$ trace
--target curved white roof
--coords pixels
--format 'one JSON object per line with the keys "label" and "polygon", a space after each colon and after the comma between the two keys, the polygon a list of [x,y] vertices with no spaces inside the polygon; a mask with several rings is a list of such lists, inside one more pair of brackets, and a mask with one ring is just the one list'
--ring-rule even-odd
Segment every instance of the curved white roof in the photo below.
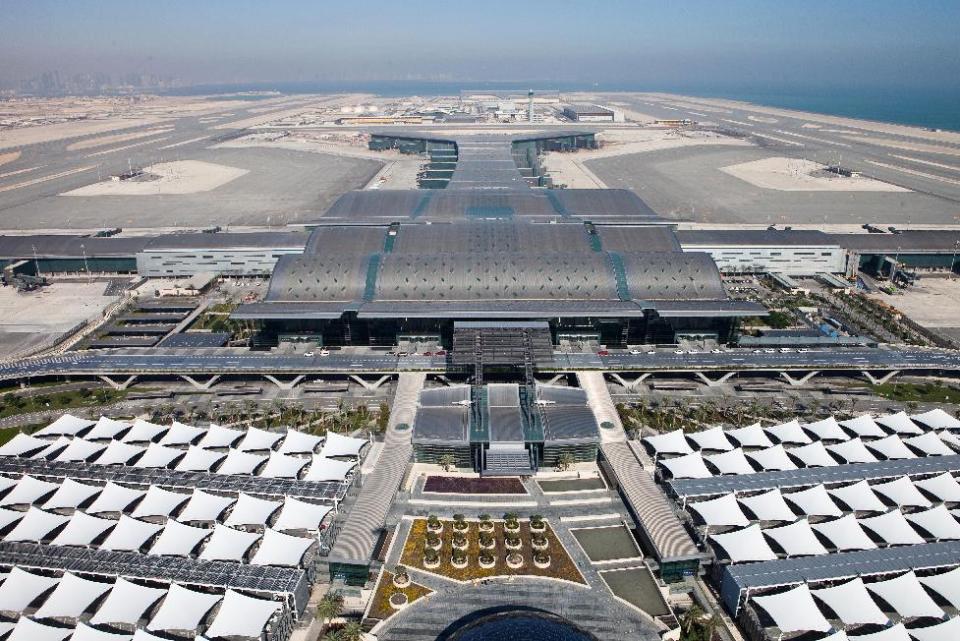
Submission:
{"label": "curved white roof", "polygon": [[115,420],[107,417],[101,416],[92,429],[86,434],[86,438],[91,440],[100,439],[113,439],[119,434],[133,425],[131,423]]}
{"label": "curved white roof", "polygon": [[708,478],[714,476],[705,465],[703,457],[698,451],[693,453],[668,459],[659,458],[658,463],[667,469],[675,479],[696,478]]}
{"label": "curved white roof", "polygon": [[293,567],[300,567],[304,555],[313,544],[315,539],[284,534],[269,528],[266,528],[259,548],[250,561],[252,565],[263,565]]}
{"label": "curved white roof", "polygon": [[779,444],[760,450],[749,452],[746,455],[753,460],[765,471],[786,471],[798,469],[796,464],[790,459],[782,445]]}
{"label": "curved white roof", "polygon": [[188,471],[207,472],[217,463],[226,457],[225,453],[204,449],[202,447],[191,445],[184,456],[174,468],[179,471]]}
{"label": "curved white roof", "polygon": [[957,641],[960,637],[960,617],[955,616],[946,621],[935,625],[917,628],[916,627],[909,629],[909,634],[917,641]]}
{"label": "curved white roof", "polygon": [[261,538],[260,534],[251,533],[238,530],[219,524],[215,523],[212,536],[208,539],[199,556],[203,560],[242,561],[247,551]]}
{"label": "curved white roof", "polygon": [[899,507],[929,507],[933,504],[925,497],[920,492],[908,477],[904,476],[891,481],[882,483],[877,483],[872,485],[873,490],[891,501]]}
{"label": "curved white roof", "polygon": [[139,518],[154,516],[168,517],[181,505],[189,499],[189,495],[165,490],[157,486],[150,486],[142,500],[132,512],[132,517]]}
{"label": "curved white roof", "polygon": [[144,447],[125,443],[118,441],[111,441],[103,452],[94,462],[99,465],[126,465],[131,459],[145,451]]}
{"label": "curved white roof", "polygon": [[749,447],[764,448],[773,446],[773,443],[762,429],[759,422],[745,427],[727,430],[727,436],[732,438],[743,448]]}
{"label": "curved white roof", "polygon": [[343,481],[356,465],[353,461],[342,461],[323,457],[318,455],[314,455],[309,469],[302,480],[315,481]]}
{"label": "curved white roof", "polygon": [[222,596],[187,589],[172,583],[162,604],[146,627],[150,630],[183,630],[194,631],[198,629],[201,623],[209,611],[222,600]]}
{"label": "curved white roof", "polygon": [[884,625],[889,622],[888,617],[882,612],[865,587],[861,578],[857,577],[851,581],[827,588],[810,590],[814,597],[827,605],[845,625],[856,625],[873,624]]}
{"label": "curved white roof", "polygon": [[783,498],[779,489],[774,489],[757,495],[740,497],[739,501],[761,521],[792,521],[796,519],[796,515]]}
{"label": "curved white roof", "polygon": [[[139,628],[134,631],[133,641],[168,641],[168,637],[161,637],[150,633],[142,628]],[[198,635],[194,637],[194,641],[206,641],[204,637]]]}
{"label": "curved white roof", "polygon": [[332,510],[331,506],[305,502],[292,497],[287,496],[284,500],[282,509],[273,528],[280,531],[291,530],[318,530],[325,516]]}
{"label": "curved white roof", "polygon": [[184,522],[193,521],[215,521],[231,505],[235,503],[236,499],[208,493],[195,488],[190,499],[179,515],[179,520]]}
{"label": "curved white roof", "polygon": [[22,519],[25,513],[18,511],[4,508],[0,508],[0,530],[6,529],[10,525]]}
{"label": "curved white roof", "polygon": [[287,431],[286,436],[277,451],[282,454],[313,453],[323,440],[322,437],[291,429]]}
{"label": "curved white roof", "polygon": [[710,538],[726,552],[732,562],[759,561],[773,560],[777,558],[776,554],[770,547],[763,535],[759,525],[752,525],[743,529],[728,533],[711,535]]}
{"label": "curved white roof", "polygon": [[822,420],[811,423],[807,423],[802,425],[805,430],[813,434],[819,439],[823,440],[846,441],[850,439],[850,435],[843,429],[833,416],[831,416]]}
{"label": "curved white roof", "polygon": [[74,461],[79,462],[87,460],[105,449],[106,445],[99,443],[90,442],[81,438],[74,438],[67,446],[67,447],[56,456],[53,460],[64,462],[69,462]]}
{"label": "curved white roof", "polygon": [[901,439],[899,435],[894,434],[882,439],[867,442],[866,446],[870,449],[881,454],[884,458],[889,460],[910,459],[918,457],[910,449],[906,447]]}
{"label": "curved white roof", "polygon": [[169,428],[140,419],[136,419],[133,425],[127,433],[120,439],[124,442],[129,443],[149,442],[159,435],[165,432]]}
{"label": "curved white roof", "polygon": [[789,556],[802,556],[828,554],[828,551],[819,540],[811,528],[808,519],[804,518],[793,523],[780,527],[764,529],[762,533],[777,543],[782,550]]}
{"label": "curved white roof", "polygon": [[817,441],[810,444],[803,446],[786,449],[788,454],[802,462],[805,467],[828,467],[838,465],[838,462],[829,454],[822,441]]}
{"label": "curved white roof", "polygon": [[838,422],[841,426],[853,432],[856,436],[878,438],[885,436],[886,432],[881,428],[877,424],[871,415],[862,415],[856,418]]}
{"label": "curved white roof", "polygon": [[876,417],[876,423],[895,433],[903,435],[913,435],[920,434],[924,431],[919,427],[909,418],[905,412],[901,411],[896,413]]}
{"label": "curved white roof", "polygon": [[837,498],[853,511],[885,512],[888,508],[877,496],[867,482],[863,480],[850,485],[834,488],[828,490],[829,494]]}
{"label": "curved white roof", "polygon": [[839,516],[843,513],[830,496],[823,485],[822,484],[797,492],[784,493],[784,498],[790,503],[796,506],[804,515],[811,516]]}
{"label": "curved white roof", "polygon": [[140,490],[128,488],[116,484],[111,481],[107,483],[94,501],[86,510],[89,513],[94,514],[108,512],[122,512],[134,502],[145,496],[145,492]]}
{"label": "curved white roof", "polygon": [[288,478],[295,479],[303,468],[308,462],[309,459],[282,454],[272,451],[266,464],[260,472],[258,476],[269,478]]}
{"label": "curved white roof", "polygon": [[17,485],[19,479],[5,476],[0,476],[0,492],[5,491]]}
{"label": "curved white roof", "polygon": [[883,581],[865,584],[868,590],[881,598],[901,616],[905,618],[920,617],[942,618],[944,614],[943,610],[935,603],[922,586],[912,570],[898,577]]}
{"label": "curved white roof", "polygon": [[[689,454],[693,452],[693,449],[685,438],[682,428],[669,432],[644,438],[643,441],[651,447],[656,455],[667,454]],[[330,432],[327,437],[334,433]]]}
{"label": "curved white roof", "polygon": [[924,577],[918,577],[920,583],[937,593],[955,608],[960,608],[960,567],[948,571]]}
{"label": "curved white roof", "polygon": [[201,541],[212,534],[213,530],[184,525],[172,519],[168,519],[160,535],[150,549],[149,554],[154,555],[177,556],[189,556]]}
{"label": "curved white roof", "polygon": [[948,472],[929,478],[913,481],[914,485],[935,497],[940,501],[951,502],[960,502],[960,483]]}
{"label": "curved white roof", "polygon": [[72,438],[65,436],[59,436],[56,440],[49,442],[46,448],[29,456],[29,458],[36,460],[43,459],[50,459],[53,455],[69,445],[72,440]]}
{"label": "curved white roof", "polygon": [[206,448],[228,447],[244,436],[244,432],[242,431],[211,424],[206,433],[197,444],[201,447]]}
{"label": "curved white roof", "polygon": [[72,546],[88,546],[98,537],[106,531],[116,526],[117,521],[90,516],[81,511],[77,510],[73,514],[67,524],[51,542],[51,545]]}
{"label": "curved white roof", "polygon": [[851,513],[840,518],[830,521],[812,524],[813,529],[828,539],[838,552],[854,550],[863,550],[876,549],[876,546]]}
{"label": "curved white roof", "polygon": [[893,626],[886,628],[874,633],[847,636],[848,641],[913,641],[902,623],[898,623]]}
{"label": "curved white roof", "polygon": [[167,589],[142,586],[118,576],[110,593],[90,620],[91,624],[124,624],[135,625],[151,606],[166,595]]}
{"label": "curved white roof", "polygon": [[158,532],[163,529],[161,525],[138,520],[126,515],[121,515],[116,526],[100,546],[100,549],[116,551],[138,551]]}
{"label": "curved white roof", "polygon": [[261,429],[254,427],[250,427],[247,431],[244,438],[235,448],[242,452],[258,451],[263,450],[271,450],[274,445],[283,438],[284,434],[279,432],[274,432]]}
{"label": "curved white roof", "polygon": [[73,633],[73,628],[47,625],[42,623],[37,622],[25,616],[21,616],[18,620],[12,631],[5,641],[62,641],[68,637]]}
{"label": "curved white roof", "polygon": [[830,630],[831,626],[821,613],[814,600],[807,585],[802,584],[792,589],[778,594],[759,596],[752,597],[753,603],[765,611],[783,634],[809,631],[826,632]]}
{"label": "curved white roof", "polygon": [[103,488],[100,486],[89,485],[78,482],[68,478],[61,483],[59,487],[50,498],[45,501],[42,507],[48,510],[59,509],[76,508],[84,502],[99,493]]}
{"label": "curved white roof", "polygon": [[748,526],[751,522],[743,512],[734,495],[730,493],[715,499],[688,503],[687,507],[698,514],[707,526]]}
{"label": "curved white roof", "polygon": [[20,478],[15,487],[0,500],[0,506],[23,505],[33,504],[46,495],[51,494],[59,488],[59,484],[41,480],[29,475],[25,475]]}
{"label": "curved white roof", "polygon": [[326,435],[323,447],[321,449],[320,456],[327,457],[337,457],[348,456],[357,457],[368,441],[365,439],[346,436],[328,431]]}
{"label": "curved white roof", "polygon": [[844,462],[849,464],[858,463],[877,462],[877,458],[867,449],[860,437],[858,437],[848,441],[826,446],[827,450],[840,457]]}
{"label": "curved white roof", "polygon": [[37,438],[22,432],[19,432],[6,443],[0,446],[0,456],[21,456],[26,454],[44,449],[49,445],[49,441]]}
{"label": "curved white roof", "polygon": [[725,431],[720,426],[697,432],[692,432],[686,435],[688,439],[692,440],[701,450],[712,450],[724,452],[734,449],[734,444],[728,439]]}
{"label": "curved white roof", "polygon": [[34,615],[38,618],[77,618],[95,601],[113,586],[109,583],[104,583],[81,578],[69,572],[65,572],[56,588],[47,598]]}
{"label": "curved white roof", "polygon": [[7,541],[18,541],[41,542],[50,532],[69,521],[68,517],[53,513],[46,512],[38,508],[31,506],[24,516],[11,532],[3,538]]}
{"label": "curved white roof", "polygon": [[930,429],[960,429],[960,420],[940,408],[936,408],[926,412],[909,416],[914,423],[919,423]]}
{"label": "curved white roof", "polygon": [[960,524],[943,504],[929,509],[904,515],[906,520],[919,527],[937,540],[960,540]]}
{"label": "curved white roof", "polygon": [[270,517],[282,504],[276,501],[271,501],[253,497],[244,493],[240,493],[238,500],[224,523],[229,526],[263,526],[268,522]]}
{"label": "curved white roof", "polygon": [[0,611],[13,612],[22,612],[34,601],[44,593],[55,587],[59,582],[59,578],[46,576],[25,571],[18,566],[14,566],[0,587]]}
{"label": "curved white roof", "polygon": [[959,450],[960,450],[960,436],[958,433],[949,431],[947,430],[943,430],[938,433],[939,438],[945,443]]}
{"label": "curved white roof", "polygon": [[172,425],[166,434],[158,441],[162,445],[188,445],[196,440],[207,432],[206,428],[187,425],[174,420]]}
{"label": "curved white roof", "polygon": [[47,426],[35,432],[34,436],[74,436],[93,425],[97,422],[90,420],[76,417],[69,414],[64,414]]}
{"label": "curved white roof", "polygon": [[765,428],[766,433],[776,438],[779,443],[786,444],[796,444],[800,445],[812,443],[812,439],[801,427],[798,421],[795,419],[784,423]]}
{"label": "curved white roof", "polygon": [[120,634],[105,632],[78,621],[78,622],[72,637],[70,637],[70,641],[132,641],[133,636],[129,634]]}
{"label": "curved white roof", "polygon": [[898,508],[889,512],[873,517],[857,519],[860,524],[878,536],[888,545],[918,545],[926,542],[910,525]]}
{"label": "curved white roof", "polygon": [[919,451],[928,456],[948,456],[957,454],[950,447],[945,444],[935,432],[927,432],[920,435],[904,439],[902,443]]}
{"label": "curved white roof", "polygon": [[756,472],[745,456],[742,449],[738,448],[717,454],[704,456],[704,460],[714,466],[721,475],[729,475],[752,474]]}
{"label": "curved white roof", "polygon": [[165,446],[155,443],[151,443],[147,448],[143,455],[132,466],[139,468],[168,468],[172,462],[184,455],[184,451]]}
{"label": "curved white roof", "polygon": [[207,636],[215,638],[236,636],[243,637],[260,638],[267,624],[276,611],[282,607],[280,602],[248,597],[228,589],[218,612],[213,621],[206,632]]}
{"label": "curved white roof", "polygon": [[252,475],[259,466],[269,458],[265,455],[258,455],[236,450],[231,450],[224,461],[217,469],[214,473],[222,475]]}

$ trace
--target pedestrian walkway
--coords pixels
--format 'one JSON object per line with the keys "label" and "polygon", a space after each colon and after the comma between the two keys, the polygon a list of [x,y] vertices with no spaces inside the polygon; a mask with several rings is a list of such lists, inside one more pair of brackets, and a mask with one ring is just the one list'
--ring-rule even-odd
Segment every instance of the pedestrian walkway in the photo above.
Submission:
{"label": "pedestrian walkway", "polygon": [[602,372],[592,371],[581,371],[576,374],[581,388],[586,392],[589,405],[593,412],[600,429],[600,436],[603,443],[609,442],[626,441],[627,437],[618,413],[609,393]]}

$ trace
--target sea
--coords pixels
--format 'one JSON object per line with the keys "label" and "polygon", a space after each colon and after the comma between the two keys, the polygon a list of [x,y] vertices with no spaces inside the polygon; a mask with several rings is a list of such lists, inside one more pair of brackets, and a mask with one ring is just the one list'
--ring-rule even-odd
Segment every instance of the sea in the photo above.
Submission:
{"label": "sea", "polygon": [[[768,106],[839,116],[960,132],[960,87],[914,88],[864,87],[712,87],[699,85],[663,86],[623,85],[592,83],[537,83],[531,87],[541,90],[613,92],[617,91],[674,93],[707,98],[724,98]],[[457,82],[390,81],[386,82],[291,82],[197,85],[169,90],[169,95],[200,95],[227,94],[237,97],[270,97],[262,92],[276,92],[287,94],[346,92],[374,93],[383,96],[430,95],[454,95],[463,90],[503,90],[526,91],[532,85],[518,82]]]}

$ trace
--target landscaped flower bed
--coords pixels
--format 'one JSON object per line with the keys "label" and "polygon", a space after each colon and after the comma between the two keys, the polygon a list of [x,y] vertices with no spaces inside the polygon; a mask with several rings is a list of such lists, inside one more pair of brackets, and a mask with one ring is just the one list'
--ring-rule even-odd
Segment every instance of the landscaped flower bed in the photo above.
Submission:
{"label": "landscaped flower bed", "polygon": [[[400,562],[405,566],[431,572],[457,580],[466,581],[497,576],[521,575],[551,577],[585,584],[584,578],[548,524],[543,533],[531,533],[528,521],[519,521],[520,550],[512,551],[506,550],[504,522],[494,520],[492,535],[496,543],[494,549],[482,551],[494,559],[491,567],[480,560],[479,525],[476,521],[467,521],[468,527],[464,534],[468,544],[464,552],[467,559],[465,567],[459,568],[453,565],[453,538],[456,533],[450,520],[445,520],[443,530],[439,534],[441,542],[437,567],[427,567],[424,563],[424,553],[427,534],[427,519],[415,519],[405,542]],[[530,541],[533,536],[546,538],[548,552],[535,551]],[[516,567],[510,567],[507,562],[507,554],[518,554],[520,564]],[[550,559],[546,566],[534,562],[534,554],[542,554]]]}
{"label": "landscaped flower bed", "polygon": [[[385,619],[397,612],[399,608],[391,604],[391,597],[395,594],[403,594],[407,600],[399,607],[406,607],[425,596],[432,593],[430,589],[412,582],[400,589],[394,586],[394,575],[386,570],[377,586],[368,615],[372,619]],[[399,597],[393,601],[403,601]]]}
{"label": "landscaped flower bed", "polygon": [[460,477],[428,476],[424,486],[424,492],[474,494],[526,494],[527,492],[520,480],[515,478],[468,478]]}

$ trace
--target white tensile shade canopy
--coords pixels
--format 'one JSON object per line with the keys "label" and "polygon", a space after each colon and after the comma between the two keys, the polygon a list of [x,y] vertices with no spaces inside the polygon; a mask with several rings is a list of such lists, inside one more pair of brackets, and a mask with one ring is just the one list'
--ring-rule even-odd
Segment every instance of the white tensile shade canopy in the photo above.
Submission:
{"label": "white tensile shade canopy", "polygon": [[748,526],[750,522],[732,493],[715,499],[689,503],[687,507],[698,514],[707,526]]}
{"label": "white tensile shade canopy", "polygon": [[878,453],[888,460],[911,459],[917,457],[903,442],[899,435],[894,434],[887,437],[865,443],[868,448]]}
{"label": "white tensile shade canopy", "polygon": [[23,611],[44,593],[54,588],[59,582],[60,578],[50,577],[25,571],[18,566],[14,566],[0,587],[0,611],[18,613]]}
{"label": "white tensile shade canopy", "polygon": [[721,475],[727,475],[754,474],[755,470],[745,456],[741,448],[737,448],[730,451],[724,452],[717,454],[704,456],[704,460],[714,466]]}
{"label": "white tensile shade canopy", "polygon": [[96,422],[91,420],[79,418],[69,414],[64,414],[47,426],[35,432],[35,436],[74,436],[86,429],[96,424]]}
{"label": "white tensile shade canopy", "polygon": [[757,495],[740,497],[738,501],[762,521],[793,521],[797,516],[785,501],[779,489],[774,489]]}
{"label": "white tensile shade canopy", "polygon": [[0,530],[6,529],[7,527],[23,518],[24,513],[19,511],[4,508],[0,508]]}
{"label": "white tensile shade canopy", "polygon": [[282,509],[273,528],[280,531],[293,530],[317,530],[328,513],[332,510],[331,506],[305,502],[292,497],[287,496],[284,500]]}
{"label": "white tensile shade canopy", "polygon": [[150,630],[186,630],[193,631],[197,629],[209,611],[221,601],[223,597],[219,595],[199,592],[182,587],[172,583],[162,604],[146,627]]}
{"label": "white tensile shade canopy", "polygon": [[851,514],[831,521],[812,524],[811,527],[826,538],[840,552],[854,550],[863,550],[876,549],[876,545]]}
{"label": "white tensile shade canopy", "polygon": [[320,455],[324,457],[338,457],[347,456],[358,457],[362,449],[368,441],[365,439],[346,436],[328,431]]}
{"label": "white tensile shade canopy", "polygon": [[143,447],[118,441],[111,441],[106,448],[94,462],[99,465],[125,465],[136,456],[144,452],[145,448]]}
{"label": "white tensile shade canopy", "polygon": [[914,423],[919,423],[930,429],[960,429],[960,419],[956,418],[940,408],[936,408],[926,412],[909,416]]}
{"label": "white tensile shade canopy", "polygon": [[783,446],[779,444],[774,446],[760,450],[748,452],[747,456],[756,462],[765,471],[783,471],[796,470],[797,466],[788,456]]}
{"label": "white tensile shade canopy", "polygon": [[272,501],[256,498],[241,492],[236,504],[224,523],[229,526],[264,526],[275,511],[281,507],[282,503],[277,501]]}
{"label": "white tensile shade canopy", "polygon": [[150,486],[147,491],[143,499],[134,510],[132,514],[135,518],[141,518],[154,516],[163,517],[168,517],[181,505],[189,499],[189,495],[165,490],[157,486]]}
{"label": "white tensile shade canopy", "polygon": [[250,475],[254,474],[255,470],[269,458],[265,455],[258,455],[236,450],[231,450],[224,461],[217,469],[214,473],[222,475]]}
{"label": "white tensile shade canopy", "polygon": [[889,545],[917,545],[922,544],[926,541],[910,525],[898,508],[887,513],[873,517],[858,519],[860,524],[878,536]]}
{"label": "white tensile shade canopy", "polygon": [[15,621],[0,621],[0,638],[1,638],[8,633],[15,627],[16,623]]}
{"label": "white tensile shade canopy", "polygon": [[[682,429],[677,429],[670,432],[644,438],[643,442],[647,444],[653,450],[656,455],[669,454],[676,454],[680,455],[693,453],[693,449],[686,439]],[[331,431],[327,437],[333,434]]]}
{"label": "white tensile shade canopy", "polygon": [[244,532],[217,523],[213,529],[213,534],[208,540],[199,556],[203,560],[242,561],[247,551],[261,538],[259,534]]}
{"label": "white tensile shade canopy", "polygon": [[272,452],[266,464],[260,472],[259,476],[270,478],[288,478],[295,479],[303,468],[308,463],[308,459]]}
{"label": "white tensile shade canopy", "polygon": [[282,454],[313,453],[323,440],[322,437],[291,429],[287,431],[286,436],[277,451]]}
{"label": "white tensile shade canopy", "polygon": [[239,451],[245,452],[265,450],[271,450],[275,444],[283,438],[283,433],[268,431],[254,427],[250,427],[247,431],[244,438],[236,447]]}
{"label": "white tensile shade canopy", "polygon": [[90,620],[93,625],[108,624],[122,624],[135,625],[150,607],[166,595],[167,589],[142,586],[118,576],[110,593]]}
{"label": "white tensile shade canopy", "polygon": [[948,471],[941,474],[930,478],[913,481],[914,485],[924,491],[930,494],[941,501],[948,502],[960,502],[960,484]]}
{"label": "white tensile shade canopy", "polygon": [[727,436],[733,438],[741,447],[764,448],[769,447],[774,445],[758,423],[745,427],[727,430]]}
{"label": "white tensile shade canopy", "polygon": [[204,449],[201,447],[191,445],[184,456],[174,468],[179,471],[188,471],[207,472],[220,461],[226,457],[225,453]]}
{"label": "white tensile shade canopy", "polygon": [[42,439],[20,432],[18,433],[9,441],[0,447],[0,456],[4,457],[17,456],[21,456],[44,449],[49,445],[49,441]]}
{"label": "white tensile shade canopy", "polygon": [[871,415],[862,415],[853,419],[839,422],[841,426],[849,430],[859,437],[879,438],[886,435],[883,429],[879,427]]}
{"label": "white tensile shade canopy", "polygon": [[48,459],[53,455],[68,446],[72,440],[72,438],[65,436],[59,436],[56,440],[49,443],[46,448],[38,452],[31,454],[29,458],[37,460],[44,459]]}
{"label": "white tensile shade canopy", "polygon": [[770,595],[753,597],[753,603],[767,613],[781,632],[785,634],[810,631],[825,632],[830,630],[831,626],[821,613],[814,600],[807,585],[802,584],[786,592]]}
{"label": "white tensile shade canopy", "polygon": [[895,610],[902,618],[925,617],[940,618],[944,616],[944,612],[931,598],[918,580],[914,572],[910,571],[896,578],[883,581],[866,584],[867,589],[878,596]]}
{"label": "white tensile shade canopy", "polygon": [[[168,641],[168,637],[161,637],[153,634],[141,628],[135,630],[132,641]],[[205,637],[199,636],[200,635],[194,637],[194,641],[205,641]]]}
{"label": "white tensile shade canopy", "polygon": [[811,590],[814,597],[827,605],[845,625],[854,625],[873,624],[884,625],[888,623],[889,619],[879,608],[864,586],[862,579],[858,577],[845,583],[831,587]]}
{"label": "white tensile shade canopy", "polygon": [[158,441],[162,445],[187,445],[191,443],[202,435],[206,433],[207,429],[200,427],[187,425],[174,420],[172,425],[166,434]]}
{"label": "white tensile shade canopy", "polygon": [[277,610],[282,607],[281,603],[275,601],[248,597],[228,589],[218,612],[210,626],[206,632],[207,636],[215,638],[226,637],[241,637],[260,638],[266,625]]}
{"label": "white tensile shade canopy", "polygon": [[808,520],[804,518],[786,526],[764,529],[763,533],[777,543],[782,550],[789,556],[802,556],[826,554],[829,552],[818,539],[810,526]]}
{"label": "white tensile shade canopy", "polygon": [[35,621],[25,616],[21,616],[18,620],[12,631],[5,641],[63,641],[73,634],[73,628],[48,625]]}
{"label": "white tensile shade canopy", "polygon": [[708,478],[714,476],[705,465],[702,455],[698,452],[669,459],[660,459],[658,462],[669,471],[672,477],[676,479],[695,478]]}
{"label": "white tensile shade canopy", "polygon": [[948,456],[956,454],[949,446],[944,443],[936,433],[932,432],[927,432],[920,435],[903,439],[904,444],[919,451],[925,455],[930,456]]}
{"label": "white tensile shade canopy", "polygon": [[77,462],[86,461],[106,448],[105,444],[96,443],[79,438],[74,438],[67,446],[67,447],[56,456],[54,460],[62,462]]}
{"label": "white tensile shade canopy", "polygon": [[164,426],[151,423],[141,419],[136,419],[133,425],[127,433],[123,436],[121,440],[128,443],[150,442],[155,438],[169,429]]}
{"label": "white tensile shade canopy", "polygon": [[849,440],[850,436],[840,425],[832,415],[825,419],[811,423],[803,424],[802,427],[822,440],[843,441]]}
{"label": "white tensile shade canopy", "polygon": [[81,511],[77,510],[73,514],[67,524],[51,542],[51,545],[70,546],[89,546],[102,534],[117,525],[117,521],[90,516]]}
{"label": "white tensile shade canopy", "polygon": [[880,500],[866,481],[860,481],[853,484],[828,490],[829,494],[843,502],[848,507],[853,511],[884,512],[889,508]]}
{"label": "white tensile shade canopy", "polygon": [[960,540],[960,524],[945,506],[941,504],[930,509],[905,515],[907,521],[917,526],[937,540]]}
{"label": "white tensile shade canopy", "polygon": [[303,480],[312,481],[341,481],[345,480],[350,471],[357,465],[354,462],[331,459],[316,455],[314,455],[309,469],[305,475]]}
{"label": "white tensile shade canopy", "polygon": [[213,530],[184,525],[170,518],[166,523],[160,535],[150,549],[149,554],[157,556],[189,556],[202,541],[213,533]]}
{"label": "white tensile shade canopy", "polygon": [[763,535],[759,525],[753,525],[743,529],[728,533],[711,535],[710,538],[725,551],[732,562],[761,561],[773,560],[777,558],[776,554],[770,547]]}
{"label": "white tensile shade canopy", "polygon": [[59,487],[58,483],[47,482],[28,475],[25,475],[20,478],[15,487],[0,500],[0,506],[21,505],[27,505],[35,503],[40,499],[56,491]]}
{"label": "white tensile shade canopy", "polygon": [[126,515],[121,515],[115,527],[101,545],[99,549],[117,551],[137,551],[141,548],[158,532],[163,529],[161,525],[138,520]]}
{"label": "white tensile shade canopy", "polygon": [[872,485],[873,490],[891,501],[899,507],[929,507],[933,504],[926,498],[925,498],[908,477],[904,476],[891,481]]}
{"label": "white tensile shade canopy", "polygon": [[954,617],[944,622],[930,626],[919,628],[911,628],[909,631],[910,635],[917,641],[957,641],[960,637],[960,617]]}
{"label": "white tensile shade canopy", "polygon": [[315,539],[284,534],[268,528],[264,532],[260,546],[250,562],[254,565],[263,565],[293,567],[299,567],[304,555],[313,544]]}
{"label": "white tensile shade canopy", "polygon": [[928,576],[917,578],[923,585],[937,593],[955,608],[960,608],[960,568],[956,568],[951,570]]}
{"label": "white tensile shade canopy", "polygon": [[920,434],[924,431],[914,423],[905,412],[901,411],[896,413],[880,416],[875,419],[876,423],[895,433],[903,435],[913,435]]}
{"label": "white tensile shade canopy", "polygon": [[100,492],[103,488],[99,486],[88,485],[66,478],[62,483],[57,490],[43,505],[44,508],[49,510],[56,509],[63,509],[76,508],[83,503]]}
{"label": "white tensile shade canopy", "polygon": [[803,446],[788,449],[787,453],[793,457],[801,461],[805,467],[829,467],[838,465],[837,461],[830,455],[821,441],[816,442]]}
{"label": "white tensile shade canopy", "polygon": [[109,583],[105,583],[83,579],[69,572],[65,572],[56,588],[47,598],[34,616],[41,618],[78,618],[95,601],[113,586]]}
{"label": "white tensile shade canopy", "polygon": [[796,444],[801,445],[813,442],[809,435],[805,433],[796,419],[788,422],[765,428],[766,433],[776,438],[779,443],[786,444]]}
{"label": "white tensile shade canopy", "polygon": [[123,431],[130,428],[132,424],[127,422],[119,421],[107,417],[101,416],[91,430],[86,434],[86,438],[91,440],[100,439],[113,439]]}
{"label": "white tensile shade canopy", "polygon": [[0,476],[0,492],[5,491],[17,485],[19,479],[11,478],[3,476]]}
{"label": "white tensile shade canopy", "polygon": [[146,495],[143,491],[122,486],[116,484],[111,481],[107,483],[94,501],[85,511],[92,514],[103,513],[122,512],[136,501]]}
{"label": "white tensile shade canopy", "polygon": [[698,432],[692,432],[685,435],[697,445],[699,450],[712,450],[724,452],[734,449],[734,444],[728,439],[725,431],[720,426]]}
{"label": "white tensile shade canopy", "polygon": [[877,457],[867,449],[860,437],[851,440],[826,446],[828,451],[840,457],[844,462],[849,464],[875,462],[877,461]]}
{"label": "white tensile shade canopy", "polygon": [[147,448],[142,457],[135,462],[133,466],[139,468],[167,468],[177,459],[184,455],[184,451],[161,445],[152,442]]}
{"label": "white tensile shade canopy", "polygon": [[782,494],[787,502],[796,506],[805,516],[840,516],[842,512],[827,492],[825,487],[821,484],[801,491]]}
{"label": "white tensile shade canopy", "polygon": [[245,435],[243,431],[212,424],[197,445],[204,448],[222,448],[229,447]]}
{"label": "white tensile shade canopy", "polygon": [[902,622],[874,633],[847,636],[848,641],[913,641]]}
{"label": "white tensile shade canopy", "polygon": [[184,522],[191,521],[215,521],[231,505],[237,500],[230,497],[225,497],[205,492],[199,489],[194,489],[190,499],[179,515],[179,520]]}
{"label": "white tensile shade canopy", "polygon": [[960,433],[955,431],[943,430],[938,433],[940,439],[949,446],[960,450]]}
{"label": "white tensile shade canopy", "polygon": [[44,511],[38,508],[31,506],[24,516],[11,532],[3,538],[8,541],[40,542],[51,532],[68,521],[69,517]]}
{"label": "white tensile shade canopy", "polygon": [[70,637],[70,641],[131,641],[134,637],[130,634],[123,634],[111,633],[99,630],[81,622],[78,622],[72,637]]}

